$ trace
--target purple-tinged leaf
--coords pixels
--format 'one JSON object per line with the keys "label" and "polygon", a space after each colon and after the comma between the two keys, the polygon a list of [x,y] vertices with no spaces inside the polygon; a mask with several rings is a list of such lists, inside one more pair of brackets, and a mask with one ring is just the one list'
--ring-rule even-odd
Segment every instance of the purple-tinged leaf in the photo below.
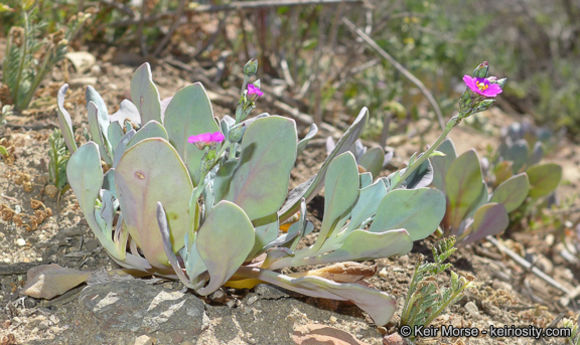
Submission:
{"label": "purple-tinged leaf", "polygon": [[528,177],[526,173],[521,173],[513,176],[505,181],[496,188],[490,201],[491,202],[495,202],[503,204],[506,209],[506,213],[510,213],[519,207],[528,195],[529,187]]}
{"label": "purple-tinged leaf", "polygon": [[189,201],[193,188],[190,178],[184,165],[174,148],[165,140],[161,138],[149,138],[141,141],[128,149],[123,155],[115,169],[115,182],[120,206],[123,211],[124,219],[127,229],[147,260],[155,267],[165,268],[169,263],[165,253],[156,215],[157,202],[161,202],[167,214],[173,249],[177,251],[183,247],[185,234],[193,231],[193,215],[189,213]]}
{"label": "purple-tinged leaf", "polygon": [[538,198],[546,196],[553,192],[559,184],[562,177],[562,168],[560,165],[553,163],[547,163],[545,164],[535,165],[527,169],[526,173],[527,173],[529,179],[530,187],[529,195],[533,198]]}
{"label": "purple-tinged leaf", "polygon": [[196,239],[195,243],[199,254],[206,266],[210,277],[208,285],[196,291],[202,295],[207,295],[215,291],[227,281],[245,261],[248,255],[254,246],[255,238],[255,232],[250,220],[241,207],[231,202],[225,200],[220,202],[213,208],[208,213],[207,217],[197,233]]}
{"label": "purple-tinged leaf", "polygon": [[457,229],[461,222],[479,199],[482,192],[483,179],[478,156],[475,150],[471,149],[460,156],[452,162],[445,178],[446,189],[445,193],[447,197],[448,206],[444,221],[446,228]]}
{"label": "purple-tinged leaf", "polygon": [[474,214],[473,221],[460,236],[458,242],[465,244],[476,242],[488,236],[502,233],[509,226],[509,219],[505,207],[499,203],[489,203],[480,207]]}
{"label": "purple-tinged leaf", "polygon": [[224,199],[231,201],[242,207],[250,219],[254,220],[274,214],[279,210],[285,199],[287,194],[290,172],[294,165],[296,157],[297,138],[295,122],[289,119],[277,116],[272,116],[259,119],[248,126],[240,147],[241,153],[239,164],[232,176],[228,191]]}
{"label": "purple-tinged leaf", "polygon": [[144,63],[136,70],[131,81],[131,99],[136,106],[140,114],[141,121],[144,123],[154,120],[161,122],[161,104],[158,90],[152,79],[151,69],[149,63]]}
{"label": "purple-tinged leaf", "polygon": [[214,118],[212,106],[205,90],[201,83],[196,83],[178,91],[167,106],[165,112],[164,125],[170,141],[182,158],[188,169],[195,186],[199,183],[201,162],[204,152],[195,146],[187,141],[190,136],[205,133],[213,133],[219,131],[219,127]]}
{"label": "purple-tinged leaf", "polygon": [[339,283],[326,279],[318,277],[310,276],[298,278],[294,278],[281,274],[272,271],[255,268],[242,267],[237,273],[241,276],[258,279],[294,292],[318,298],[324,298],[343,301],[350,301],[369,314],[377,325],[384,325],[390,320],[396,308],[396,300],[391,296],[383,292],[354,283]]}

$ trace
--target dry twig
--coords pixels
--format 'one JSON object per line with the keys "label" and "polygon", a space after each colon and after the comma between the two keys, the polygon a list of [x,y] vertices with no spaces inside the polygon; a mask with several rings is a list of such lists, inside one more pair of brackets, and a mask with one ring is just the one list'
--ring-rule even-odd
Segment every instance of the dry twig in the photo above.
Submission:
{"label": "dry twig", "polygon": [[361,38],[372,48],[391,64],[416,86],[427,99],[434,110],[441,129],[443,129],[445,125],[441,111],[435,99],[430,92],[421,81],[417,78],[383,49],[372,39],[359,28],[349,20],[343,17],[342,21],[348,28],[352,32],[356,34]]}

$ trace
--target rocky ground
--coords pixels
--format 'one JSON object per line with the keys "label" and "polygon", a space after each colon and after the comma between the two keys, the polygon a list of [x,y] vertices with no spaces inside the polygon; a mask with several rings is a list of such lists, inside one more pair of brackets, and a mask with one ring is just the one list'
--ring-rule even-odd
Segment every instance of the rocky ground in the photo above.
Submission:
{"label": "rocky ground", "polygon": [[[120,101],[128,96],[130,76],[134,67],[114,64],[111,58],[80,73],[55,72],[40,93],[39,100],[30,112],[7,117],[8,125],[0,129],[0,137],[12,154],[0,163],[0,344],[371,344],[382,344],[384,335],[395,331],[398,315],[386,327],[376,327],[368,317],[350,304],[306,298],[263,285],[249,291],[220,290],[210,298],[200,299],[176,282],[111,274],[116,268],[90,231],[71,191],[58,197],[47,179],[48,138],[56,124],[55,93],[65,79],[71,84],[66,105],[72,115],[77,135],[87,126],[84,107],[84,86],[91,84],[104,96],[111,110],[116,110]],[[568,231],[562,232],[547,222],[536,228],[512,233],[502,241],[506,247],[527,258],[562,285],[569,295],[553,287],[516,263],[489,242],[482,242],[459,250],[451,259],[457,272],[471,280],[472,284],[462,299],[434,321],[435,326],[450,325],[483,329],[513,325],[545,327],[556,326],[562,317],[578,317],[580,262],[565,254],[563,242],[575,240]],[[20,295],[29,268],[45,263],[57,263],[64,267],[96,272],[88,283],[52,300],[39,300]],[[373,286],[397,296],[401,307],[416,263],[430,256],[430,246],[435,239],[429,238],[416,244],[411,254],[365,263],[376,267],[378,273],[368,281]],[[216,115],[232,114],[234,105],[232,91],[217,89],[202,70],[188,69],[163,62],[154,65],[153,73],[163,99],[181,87],[200,79],[205,82],[215,106]],[[454,131],[452,136],[460,153],[473,146],[482,154],[488,145],[496,147],[499,128],[519,119],[496,110],[485,113],[489,134],[464,126]],[[561,201],[575,198],[580,179],[578,147],[563,140],[560,146],[548,159],[564,166],[564,181],[559,191]],[[323,146],[315,142],[304,154],[292,175],[295,184],[308,178],[325,157]],[[419,338],[417,344],[531,344],[531,338]],[[419,149],[419,138],[403,134],[388,139],[395,152],[394,167],[402,167],[406,158]],[[564,344],[563,338],[543,338],[539,343]],[[424,137],[427,143],[438,134],[433,130]],[[554,218],[564,220],[574,216],[564,212]],[[449,275],[441,275],[437,283],[447,284]],[[289,115],[269,108],[265,100],[264,110]],[[426,124],[419,121],[415,126],[419,129]],[[330,133],[323,131],[318,137],[323,138]]]}

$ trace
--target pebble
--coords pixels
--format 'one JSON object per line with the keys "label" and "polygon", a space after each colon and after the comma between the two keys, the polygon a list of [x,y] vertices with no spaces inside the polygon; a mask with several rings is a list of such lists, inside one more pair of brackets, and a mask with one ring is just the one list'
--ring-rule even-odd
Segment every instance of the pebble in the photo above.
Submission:
{"label": "pebble", "polygon": [[470,316],[474,318],[479,316],[479,311],[477,305],[472,301],[468,302],[467,302],[464,307],[470,315]]}
{"label": "pebble", "polygon": [[250,297],[249,296],[247,303],[247,305],[251,305],[255,303],[259,299],[258,296],[254,295]]}
{"label": "pebble", "polygon": [[385,267],[381,269],[378,274],[380,278],[387,279],[388,277],[388,273]]}
{"label": "pebble", "polygon": [[138,337],[135,339],[134,345],[153,345],[154,343],[152,339],[148,336],[147,335],[143,335]]}
{"label": "pebble", "polygon": [[16,244],[20,247],[22,247],[26,245],[26,241],[23,239],[22,238],[18,238],[16,241]]}

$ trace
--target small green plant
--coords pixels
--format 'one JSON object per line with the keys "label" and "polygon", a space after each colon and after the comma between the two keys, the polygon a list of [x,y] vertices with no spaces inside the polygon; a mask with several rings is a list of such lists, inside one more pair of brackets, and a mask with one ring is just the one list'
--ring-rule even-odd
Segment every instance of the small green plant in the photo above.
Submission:
{"label": "small green plant", "polygon": [[[401,317],[400,326],[409,326],[412,330],[416,326],[422,326],[426,327],[447,308],[452,305],[461,297],[463,292],[470,284],[465,277],[461,277],[451,270],[450,286],[447,288],[439,286],[436,281],[436,277],[451,268],[452,263],[443,263],[457,250],[454,247],[455,239],[452,235],[451,237],[441,239],[432,249],[434,262],[421,263],[416,266],[405,301]],[[412,332],[410,338],[413,339]]]}
{"label": "small green plant", "polygon": [[60,130],[56,129],[49,138],[49,178],[51,183],[57,187],[60,196],[69,187],[66,175],[66,168],[70,155]]}
{"label": "small green plant", "polygon": [[12,103],[19,112],[28,107],[37,89],[48,72],[60,61],[64,58],[67,50],[68,41],[75,34],[87,17],[86,15],[80,14],[70,19],[65,29],[60,29],[48,35],[43,31],[44,24],[38,17],[38,10],[35,1],[13,1],[15,5],[15,10],[21,18],[21,26],[14,26],[10,29],[3,62],[3,82],[9,89]]}
{"label": "small green plant", "polygon": [[578,326],[578,321],[567,318],[564,318],[561,322],[562,327],[570,328],[571,332],[571,336],[566,340],[568,340],[567,344],[572,345],[580,345],[580,332]]}

